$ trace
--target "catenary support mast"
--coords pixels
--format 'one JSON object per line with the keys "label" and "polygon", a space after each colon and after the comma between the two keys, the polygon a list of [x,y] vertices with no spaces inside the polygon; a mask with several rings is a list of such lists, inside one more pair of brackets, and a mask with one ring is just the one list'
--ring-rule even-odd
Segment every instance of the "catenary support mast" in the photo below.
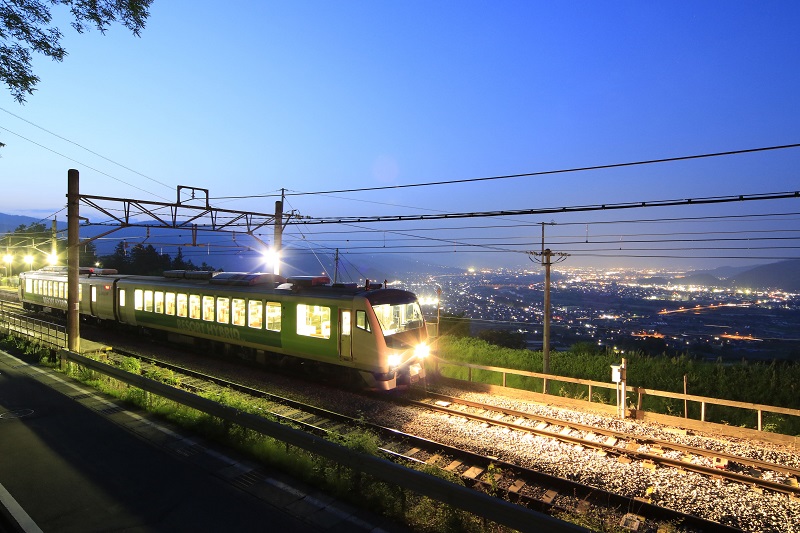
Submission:
{"label": "catenary support mast", "polygon": [[79,191],[79,171],[71,168],[68,172],[68,187],[67,200],[68,210],[67,214],[68,220],[68,244],[67,249],[68,253],[67,264],[68,268],[67,305],[67,325],[68,351],[75,352],[80,352],[79,307],[80,303],[79,294],[79,205],[80,198]]}

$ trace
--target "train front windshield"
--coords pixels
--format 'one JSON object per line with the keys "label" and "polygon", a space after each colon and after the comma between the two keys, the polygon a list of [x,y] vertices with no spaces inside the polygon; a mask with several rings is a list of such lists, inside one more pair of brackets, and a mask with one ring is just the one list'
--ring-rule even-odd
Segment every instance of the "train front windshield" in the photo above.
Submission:
{"label": "train front windshield", "polygon": [[420,328],[423,324],[423,316],[418,303],[415,301],[410,303],[394,304],[383,304],[373,305],[373,309],[380,324],[384,336],[389,336],[397,333]]}

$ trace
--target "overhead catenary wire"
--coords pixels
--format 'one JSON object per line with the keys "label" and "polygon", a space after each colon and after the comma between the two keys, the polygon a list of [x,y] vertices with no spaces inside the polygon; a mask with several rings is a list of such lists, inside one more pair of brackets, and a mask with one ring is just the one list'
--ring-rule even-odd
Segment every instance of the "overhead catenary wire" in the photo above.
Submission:
{"label": "overhead catenary wire", "polygon": [[[542,176],[618,168],[659,164],[737,155],[791,149],[800,147],[800,143],[790,144],[699,154],[617,163],[532,172],[450,180],[445,180],[417,183],[320,191],[310,192],[294,192],[286,196],[318,195],[387,190],[457,184]],[[227,196],[215,197],[215,199],[245,199],[276,196],[273,194],[267,195]]]}
{"label": "overhead catenary wire", "polygon": [[[510,215],[547,214],[578,211],[616,209],[714,203],[755,200],[767,200],[798,197],[798,191],[782,193],[772,193],[726,197],[710,197],[693,199],[665,200],[650,202],[630,202],[622,204],[602,204],[598,206],[577,206],[554,208],[545,208],[537,210],[484,212],[476,213],[445,213],[434,215],[395,216],[389,217],[381,216],[367,221],[363,217],[351,219],[360,222],[393,222],[401,220],[425,220],[445,218],[455,218],[492,217]],[[456,251],[460,248],[479,248],[483,251],[519,252],[502,247],[518,245],[517,243],[499,242],[491,238],[466,237],[457,239],[424,237],[394,230],[382,230],[384,234],[391,233],[402,237],[402,239],[383,239],[383,242],[402,242],[420,239],[441,243],[441,248]],[[794,147],[799,145],[784,145],[777,147],[773,147],[673,158],[572,169],[531,173],[525,175],[540,175],[556,172],[566,172],[661,162],[726,155]],[[312,224],[333,223],[345,223],[340,219],[317,219],[312,221],[304,220],[295,222],[295,226]],[[663,242],[714,242],[722,239],[662,239]],[[651,243],[656,241],[639,240],[630,240],[631,235],[647,236],[651,234],[623,234],[619,236],[628,238],[628,243],[634,242]],[[562,240],[568,237],[560,237],[561,241],[554,241],[554,244],[568,245],[573,243]],[[612,223],[612,221],[593,221],[586,223],[595,225]],[[465,181],[481,181],[485,178],[478,178],[474,180],[456,180],[451,183],[459,183]],[[601,244],[600,236],[593,236],[593,244]],[[505,236],[505,240],[524,239],[524,236],[516,237]],[[698,220],[709,221],[712,217],[697,217]],[[492,178],[518,177],[522,175],[502,176]],[[494,242],[487,244],[478,244],[480,240]],[[778,240],[778,238],[765,237],[761,240]],[[410,249],[423,247],[418,245],[405,247]],[[618,221],[618,223],[636,223],[633,221]],[[432,231],[431,228],[410,231]],[[436,249],[436,244],[424,246]],[[775,249],[775,247],[762,247],[759,249]],[[774,213],[762,216],[779,216]],[[577,224],[568,222],[561,225]],[[232,215],[228,220],[234,220]]]}
{"label": "overhead catenary wire", "polygon": [[107,173],[59,152],[21,135],[2,126],[0,126],[1,129],[33,144],[63,158],[78,164],[93,171],[140,191],[154,196],[166,200],[166,198],[146,190]]}
{"label": "overhead catenary wire", "polygon": [[[4,108],[0,107],[0,110],[53,136],[71,144],[104,160],[120,167],[130,172],[140,176],[155,183],[171,189],[175,188],[142,173],[126,166],[80,144],[36,124]],[[39,146],[46,148],[40,145]]]}

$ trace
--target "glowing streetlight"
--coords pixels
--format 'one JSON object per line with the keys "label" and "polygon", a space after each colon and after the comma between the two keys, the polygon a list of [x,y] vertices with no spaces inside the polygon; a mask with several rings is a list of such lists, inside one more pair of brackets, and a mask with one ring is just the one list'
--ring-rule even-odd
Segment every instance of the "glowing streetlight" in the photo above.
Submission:
{"label": "glowing streetlight", "polygon": [[280,252],[277,250],[271,248],[262,254],[264,259],[267,264],[273,264],[273,274],[278,275],[280,271]]}
{"label": "glowing streetlight", "polygon": [[26,255],[24,258],[24,262],[28,264],[29,266],[29,270],[32,270],[32,266],[34,259],[32,255]]}
{"label": "glowing streetlight", "polygon": [[12,277],[13,275],[12,265],[13,261],[13,257],[11,254],[8,254],[4,255],[3,260],[7,265],[7,277]]}
{"label": "glowing streetlight", "polygon": [[58,258],[57,254],[52,253],[47,255],[47,259],[49,264],[52,265],[56,265],[58,262]]}

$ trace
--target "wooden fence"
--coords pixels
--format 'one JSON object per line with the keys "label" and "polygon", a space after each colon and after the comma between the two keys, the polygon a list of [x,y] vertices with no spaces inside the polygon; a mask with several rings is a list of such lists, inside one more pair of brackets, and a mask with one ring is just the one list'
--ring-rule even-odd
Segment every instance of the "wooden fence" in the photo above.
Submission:
{"label": "wooden fence", "polygon": [[[643,387],[626,386],[624,410],[628,408],[628,400],[629,394],[633,394],[636,399],[635,407],[631,406],[631,415],[640,418],[643,410],[643,400],[646,396],[661,397],[699,404],[700,408],[699,422],[706,423],[706,410],[708,405],[714,405],[737,408],[752,411],[756,414],[756,429],[760,432],[764,430],[763,421],[764,413],[772,413],[796,417],[800,417],[800,410],[752,403],[657,390]],[[473,382],[473,372],[477,370],[501,374],[502,387],[507,387],[508,375],[521,376],[542,380],[541,394],[555,399],[560,397],[548,393],[548,384],[554,382],[568,383],[586,387],[588,400],[579,400],[589,404],[593,403],[594,392],[598,389],[617,391],[617,384],[612,382],[604,382],[519,370],[451,361],[435,358],[434,362],[436,374],[440,374],[440,369],[444,367],[455,367],[466,368],[468,382]],[[688,418],[688,409],[685,409],[684,418]]]}

